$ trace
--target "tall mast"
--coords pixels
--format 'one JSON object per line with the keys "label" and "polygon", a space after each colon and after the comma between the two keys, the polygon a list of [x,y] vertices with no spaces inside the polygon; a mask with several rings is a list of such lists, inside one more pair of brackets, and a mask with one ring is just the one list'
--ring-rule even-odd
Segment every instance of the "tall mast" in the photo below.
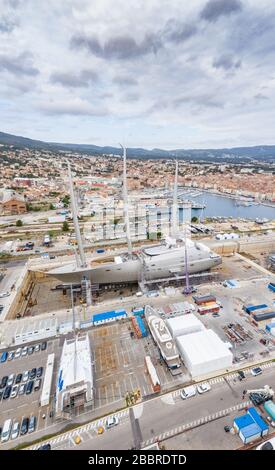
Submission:
{"label": "tall mast", "polygon": [[174,183],[173,202],[172,211],[172,236],[176,238],[178,234],[178,194],[177,196],[178,190],[178,161],[176,160],[175,174]]}
{"label": "tall mast", "polygon": [[128,208],[128,200],[127,181],[127,177],[126,156],[126,148],[120,144],[121,147],[123,151],[123,196],[124,216],[124,220],[126,232],[126,237],[128,249],[128,253],[131,258],[132,256],[132,247],[130,231],[129,213]]}
{"label": "tall mast", "polygon": [[192,291],[191,286],[190,288],[189,278],[188,267],[188,263],[187,244],[187,225],[185,225],[185,287],[183,291],[184,294],[187,295],[191,293]]}
{"label": "tall mast", "polygon": [[82,242],[80,230],[78,221],[76,203],[73,186],[72,176],[70,163],[68,161],[68,167],[69,185],[71,202],[71,206],[73,218],[74,227],[77,241],[80,258],[81,266],[82,268],[87,266],[86,261],[84,250]]}

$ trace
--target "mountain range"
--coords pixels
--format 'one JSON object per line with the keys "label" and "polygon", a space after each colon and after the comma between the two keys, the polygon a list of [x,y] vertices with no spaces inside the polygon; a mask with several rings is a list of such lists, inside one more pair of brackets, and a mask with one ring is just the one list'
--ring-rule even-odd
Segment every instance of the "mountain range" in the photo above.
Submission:
{"label": "mountain range", "polygon": [[[127,148],[127,156],[133,158],[151,159],[180,158],[178,159],[234,162],[248,162],[252,160],[257,160],[261,162],[266,161],[270,163],[275,162],[275,145],[263,145],[261,146],[224,148],[216,149],[179,149],[165,150],[156,148],[151,150],[140,148]],[[121,154],[121,149],[116,147],[108,146],[98,146],[90,144],[73,144],[50,142],[35,140],[20,136],[0,132],[0,144],[7,146],[12,146],[19,149],[26,148],[39,150],[76,152],[95,155],[112,154]]]}

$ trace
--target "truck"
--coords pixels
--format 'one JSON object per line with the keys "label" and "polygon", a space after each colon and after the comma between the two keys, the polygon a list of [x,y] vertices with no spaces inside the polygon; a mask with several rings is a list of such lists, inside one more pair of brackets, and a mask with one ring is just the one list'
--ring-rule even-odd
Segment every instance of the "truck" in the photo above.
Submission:
{"label": "truck", "polygon": [[45,246],[49,246],[51,242],[50,234],[49,236],[48,234],[44,236],[44,238],[43,245]]}

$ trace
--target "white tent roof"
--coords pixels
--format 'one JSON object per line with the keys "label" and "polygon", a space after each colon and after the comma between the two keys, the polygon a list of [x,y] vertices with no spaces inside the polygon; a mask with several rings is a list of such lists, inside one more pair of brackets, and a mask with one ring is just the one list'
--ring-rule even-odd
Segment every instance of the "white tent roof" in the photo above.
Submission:
{"label": "white tent roof", "polygon": [[169,318],[167,321],[168,326],[171,332],[175,333],[179,330],[185,330],[194,329],[198,331],[202,330],[205,328],[201,321],[193,314],[187,314],[179,316],[173,318]]}
{"label": "white tent roof", "polygon": [[185,354],[193,365],[200,364],[206,362],[218,360],[221,358],[226,357],[232,356],[232,354],[229,350],[227,346],[212,329],[206,329],[205,330],[177,337],[177,342],[179,345],[180,350],[183,350]]}

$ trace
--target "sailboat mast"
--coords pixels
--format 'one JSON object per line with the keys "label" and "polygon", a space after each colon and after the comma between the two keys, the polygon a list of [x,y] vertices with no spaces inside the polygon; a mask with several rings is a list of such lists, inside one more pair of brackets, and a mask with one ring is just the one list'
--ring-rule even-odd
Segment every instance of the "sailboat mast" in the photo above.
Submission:
{"label": "sailboat mast", "polygon": [[128,199],[127,180],[127,176],[126,155],[126,148],[120,144],[121,147],[123,151],[123,196],[124,216],[124,220],[126,232],[126,236],[128,251],[129,256],[132,257],[132,247],[130,229],[129,215],[128,204]]}
{"label": "sailboat mast", "polygon": [[71,202],[71,206],[73,218],[74,227],[76,236],[79,253],[80,257],[81,267],[86,267],[87,265],[83,246],[81,236],[78,220],[77,213],[76,202],[74,193],[70,162],[68,162],[68,167],[69,185]]}
{"label": "sailboat mast", "polygon": [[178,161],[176,160],[175,176],[174,181],[173,203],[172,210],[172,236],[176,238],[178,233]]}

